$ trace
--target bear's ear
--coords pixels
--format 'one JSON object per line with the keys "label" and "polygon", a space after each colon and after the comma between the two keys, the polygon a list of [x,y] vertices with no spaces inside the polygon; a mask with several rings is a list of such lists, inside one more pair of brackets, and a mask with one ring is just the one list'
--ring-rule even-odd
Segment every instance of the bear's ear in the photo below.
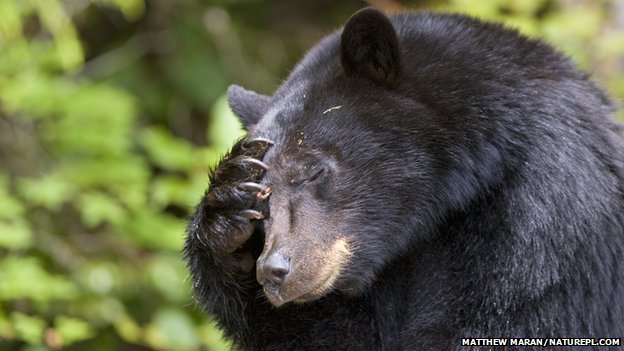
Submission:
{"label": "bear's ear", "polygon": [[267,112],[270,101],[270,97],[247,90],[237,85],[232,85],[227,89],[228,102],[232,110],[242,123],[245,130],[249,131],[250,128],[257,124],[262,117]]}
{"label": "bear's ear", "polygon": [[345,74],[349,77],[359,77],[369,79],[382,84],[389,84],[399,77],[401,69],[401,53],[398,38],[392,24],[384,14],[372,8],[365,8],[352,15],[347,22],[341,35],[340,52],[341,63]]}

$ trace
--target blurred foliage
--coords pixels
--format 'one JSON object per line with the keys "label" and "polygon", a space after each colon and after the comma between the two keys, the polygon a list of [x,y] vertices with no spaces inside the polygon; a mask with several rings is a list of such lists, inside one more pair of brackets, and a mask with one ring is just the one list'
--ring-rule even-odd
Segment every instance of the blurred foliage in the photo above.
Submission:
{"label": "blurred foliage", "polygon": [[[305,50],[344,21],[348,15],[365,4],[357,1],[176,0],[0,0],[0,350],[32,351],[49,350],[221,350],[229,348],[212,320],[193,307],[189,283],[180,251],[184,236],[184,220],[207,186],[207,170],[242,132],[229,110],[224,94],[228,84],[234,82],[264,93],[270,93]],[[499,0],[377,1],[370,2],[393,11],[400,7],[457,11],[508,24],[531,36],[542,37],[570,54],[619,100],[624,96],[624,5],[620,1],[544,0]]]}

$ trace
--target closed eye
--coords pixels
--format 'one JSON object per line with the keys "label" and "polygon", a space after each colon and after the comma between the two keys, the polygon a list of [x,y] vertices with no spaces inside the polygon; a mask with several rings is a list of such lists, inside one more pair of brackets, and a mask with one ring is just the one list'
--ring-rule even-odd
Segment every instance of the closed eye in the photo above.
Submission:
{"label": "closed eye", "polygon": [[315,168],[309,177],[297,179],[293,179],[290,181],[290,185],[294,187],[298,187],[307,184],[315,183],[322,179],[323,177],[326,173],[326,168],[322,167],[319,168],[316,169]]}
{"label": "closed eye", "polygon": [[307,181],[308,183],[313,182],[319,179],[323,176],[325,172],[325,168],[321,168],[317,170],[307,179]]}

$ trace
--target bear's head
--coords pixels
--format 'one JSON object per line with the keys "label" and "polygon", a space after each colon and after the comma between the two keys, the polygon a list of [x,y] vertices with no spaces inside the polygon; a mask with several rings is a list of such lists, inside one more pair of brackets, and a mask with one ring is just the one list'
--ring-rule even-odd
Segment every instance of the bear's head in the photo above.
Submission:
{"label": "bear's head", "polygon": [[[251,137],[267,138],[275,142],[262,160],[269,166],[261,185],[270,188],[269,215],[264,222],[265,238],[263,250],[257,261],[257,278],[270,302],[277,306],[290,301],[299,302],[311,301],[334,291],[355,295],[362,293],[375,278],[388,259],[397,257],[411,245],[432,235],[436,214],[444,213],[449,204],[459,206],[472,190],[450,189],[439,179],[450,174],[443,159],[448,156],[443,145],[451,145],[434,111],[418,99],[410,86],[408,66],[404,64],[406,53],[390,20],[374,9],[363,9],[350,18],[341,33],[331,35],[309,52],[272,97],[260,95],[233,85],[228,91],[229,103]],[[471,180],[457,179],[456,188]],[[449,200],[440,201],[447,193]]]}

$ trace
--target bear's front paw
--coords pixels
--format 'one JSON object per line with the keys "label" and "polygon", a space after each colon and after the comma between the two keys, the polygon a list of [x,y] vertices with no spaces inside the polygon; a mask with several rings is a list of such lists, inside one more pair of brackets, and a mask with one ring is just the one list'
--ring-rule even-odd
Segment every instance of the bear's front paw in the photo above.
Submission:
{"label": "bear's front paw", "polygon": [[257,222],[266,216],[259,209],[260,203],[267,199],[270,193],[270,189],[259,184],[267,167],[261,160],[268,149],[273,143],[267,139],[256,138],[240,140],[217,167],[211,177],[211,185],[201,202],[189,225],[189,234],[203,246],[210,249],[223,262],[247,272],[253,268],[253,258],[250,252],[242,248],[255,231]]}

